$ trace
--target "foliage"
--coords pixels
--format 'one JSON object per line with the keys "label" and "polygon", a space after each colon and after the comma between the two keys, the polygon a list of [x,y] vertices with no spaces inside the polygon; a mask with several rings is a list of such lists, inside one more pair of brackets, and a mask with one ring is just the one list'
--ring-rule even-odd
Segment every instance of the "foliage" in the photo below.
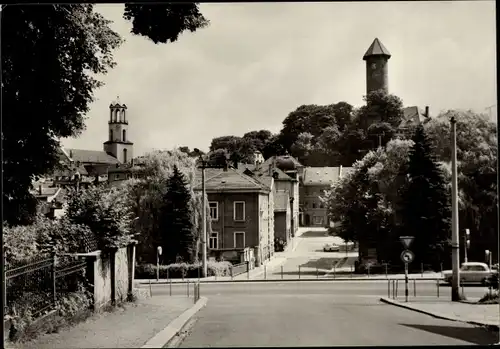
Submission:
{"label": "foliage", "polygon": [[197,3],[174,3],[150,4],[126,3],[123,18],[132,22],[132,28],[131,32],[136,35],[140,35],[148,38],[156,44],[160,43],[175,42],[180,34],[186,31],[194,32],[198,29],[208,26],[209,22],[199,11]]}
{"label": "foliage", "polygon": [[[173,172],[174,164],[184,174],[187,180],[190,196],[191,218],[193,233],[197,242],[194,246],[198,249],[195,254],[195,259],[200,255],[199,243],[202,231],[202,198],[201,193],[196,193],[192,190],[196,183],[195,166],[196,158],[190,157],[179,149],[175,149],[171,151],[158,151],[146,154],[144,158],[144,164],[141,170],[143,177],[126,181],[124,185],[131,199],[134,214],[137,218],[134,222],[134,229],[138,234],[139,243],[137,247],[138,259],[152,263],[156,262],[156,249],[161,240],[161,232],[160,223],[164,206],[164,197],[167,192],[167,181]],[[209,209],[207,206],[207,234],[211,232]]]}
{"label": "foliage", "polygon": [[[182,263],[174,263],[176,264],[160,265],[160,271],[159,276],[161,279],[174,278],[196,278],[202,275],[202,265],[199,263],[192,264]],[[209,261],[207,263],[207,270],[208,276],[229,276],[232,264],[226,261],[219,262]],[[138,279],[153,279],[157,277],[157,266],[154,264],[139,264],[136,266],[135,277]]]}
{"label": "foliage", "polygon": [[[2,138],[4,150],[3,169],[3,187],[4,219],[11,225],[33,223],[37,200],[29,193],[33,179],[51,171],[58,159],[59,138],[77,136],[84,128],[84,115],[88,112],[94,90],[103,84],[97,78],[114,66],[112,51],[120,45],[121,40],[118,34],[109,28],[110,22],[94,11],[92,4],[72,4],[68,5],[48,5],[32,6],[26,5],[6,6],[3,10],[3,24],[5,34],[2,38],[2,99],[3,121]],[[26,61],[26,52],[30,53],[30,59]]]}
{"label": "foliage", "polygon": [[160,226],[161,231],[160,240],[164,250],[163,260],[171,263],[178,260],[187,262],[192,260],[193,253],[194,237],[191,218],[192,214],[190,204],[191,198],[184,175],[178,169],[174,164],[173,173],[167,180],[167,190],[163,199],[164,204],[161,211]]}
{"label": "foliage", "polygon": [[71,190],[68,194],[68,203],[67,216],[70,222],[74,224],[79,224],[88,226],[95,235],[99,249],[105,251],[126,246],[135,240],[134,237],[138,234],[133,229],[134,214],[130,197],[125,189],[121,187],[108,188],[108,187],[93,186],[83,190]]}
{"label": "foliage", "polygon": [[415,236],[412,247],[416,255],[416,262],[431,263],[438,266],[445,257],[451,235],[451,222],[450,191],[444,180],[443,172],[433,155],[431,145],[422,126],[418,126],[413,138],[414,144],[410,152],[410,158],[407,172],[408,184],[402,187],[401,192],[402,202],[399,212],[401,219],[401,227],[406,235]]}
{"label": "foliage", "polygon": [[475,113],[471,111],[455,111],[451,110],[444,113],[433,119],[424,126],[433,145],[437,150],[437,155],[440,160],[448,163],[451,161],[450,124],[449,120],[452,116],[456,118],[457,158],[459,194],[459,209],[460,227],[469,228],[471,235],[471,241],[470,258],[480,260],[484,257],[484,249],[489,249],[489,246],[498,244],[498,233],[496,229],[497,209],[497,191],[496,175],[498,146],[496,125],[488,119],[486,115]]}
{"label": "foliage", "polygon": [[286,246],[286,241],[282,238],[275,237],[274,242],[275,252],[283,252]]}

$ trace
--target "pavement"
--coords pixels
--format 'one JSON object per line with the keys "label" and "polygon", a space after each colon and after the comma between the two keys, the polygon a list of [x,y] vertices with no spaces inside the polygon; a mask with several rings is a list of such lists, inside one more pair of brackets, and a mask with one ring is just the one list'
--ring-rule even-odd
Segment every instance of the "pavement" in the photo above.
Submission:
{"label": "pavement", "polygon": [[[437,345],[492,344],[498,342],[498,334],[483,328],[464,323],[440,319],[384,303],[373,294],[387,294],[386,283],[374,281],[360,282],[318,282],[299,281],[295,282],[260,282],[213,284],[201,285],[201,294],[209,299],[207,306],[197,313],[178,346],[183,348],[192,347],[279,346],[350,346],[357,345],[370,346]],[[418,292],[416,300],[435,299],[431,292],[432,283],[427,290],[422,285],[422,295]],[[153,291],[160,294],[166,285],[154,285]],[[446,301],[443,293],[442,302]]]}
{"label": "pavement", "polygon": [[467,323],[474,325],[490,327],[498,330],[500,326],[499,304],[475,304],[459,302],[453,302],[449,301],[445,303],[441,302],[425,302],[412,300],[408,302],[404,302],[400,300],[395,300],[384,297],[380,301],[390,304],[442,319]]}
{"label": "pavement", "polygon": [[192,296],[189,298],[184,295],[171,296],[165,295],[154,295],[150,298],[141,299],[135,303],[126,303],[109,312],[96,314],[87,320],[72,327],[64,329],[57,333],[45,334],[27,343],[15,343],[10,347],[27,349],[44,348],[123,348],[156,347],[162,340],[161,347],[180,331],[183,325],[202,307],[206,304],[206,298],[201,298],[195,305]]}

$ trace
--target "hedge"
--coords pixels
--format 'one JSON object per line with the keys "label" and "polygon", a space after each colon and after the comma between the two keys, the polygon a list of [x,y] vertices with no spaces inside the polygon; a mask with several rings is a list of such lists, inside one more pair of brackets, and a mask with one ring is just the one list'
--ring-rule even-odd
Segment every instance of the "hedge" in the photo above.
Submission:
{"label": "hedge", "polygon": [[[202,268],[200,263],[195,264],[179,263],[167,265],[159,265],[159,278],[164,279],[171,278],[175,279],[182,278],[198,278],[201,274]],[[207,276],[230,276],[232,263],[226,261],[216,262],[209,261],[207,264]],[[140,264],[136,266],[135,273],[135,279],[153,279],[157,277],[157,266],[153,264]]]}

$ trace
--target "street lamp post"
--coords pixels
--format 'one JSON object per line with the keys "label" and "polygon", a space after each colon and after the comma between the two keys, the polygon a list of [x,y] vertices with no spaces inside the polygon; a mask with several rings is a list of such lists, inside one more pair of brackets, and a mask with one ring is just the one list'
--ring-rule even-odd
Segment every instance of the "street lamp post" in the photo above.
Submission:
{"label": "street lamp post", "polygon": [[452,301],[460,301],[459,286],[460,288],[459,271],[459,243],[458,220],[458,197],[457,164],[456,135],[456,121],[454,117],[450,118],[451,128],[452,158],[452,240],[451,244],[452,250],[452,295]]}

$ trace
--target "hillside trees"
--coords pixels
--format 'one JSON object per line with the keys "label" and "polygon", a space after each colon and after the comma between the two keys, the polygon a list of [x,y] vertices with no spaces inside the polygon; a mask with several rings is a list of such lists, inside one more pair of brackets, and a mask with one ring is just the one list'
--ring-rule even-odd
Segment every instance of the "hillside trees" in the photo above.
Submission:
{"label": "hillside trees", "polygon": [[402,205],[399,213],[401,218],[401,226],[405,235],[415,236],[412,248],[416,254],[416,262],[431,263],[436,270],[444,259],[445,253],[448,249],[451,236],[451,197],[450,189],[445,181],[441,167],[437,162],[433,154],[431,143],[425,133],[423,126],[418,126],[413,139],[414,144],[410,152],[409,165],[406,173],[408,182],[401,190]]}
{"label": "hillside trees", "polygon": [[[138,234],[138,239],[140,243],[137,247],[139,261],[150,263],[156,263],[156,249],[162,242],[162,233],[161,222],[165,203],[164,199],[168,192],[167,181],[174,171],[174,165],[184,175],[190,195],[191,224],[195,241],[192,247],[197,250],[192,254],[195,261],[199,256],[199,245],[202,229],[202,202],[201,193],[196,193],[191,189],[196,185],[195,164],[196,158],[190,157],[185,153],[177,149],[171,151],[158,151],[144,155],[144,164],[139,170],[142,178],[129,180],[124,184],[132,198],[134,214],[139,218],[135,221],[134,228]],[[207,207],[207,232],[211,231],[209,211]]]}

